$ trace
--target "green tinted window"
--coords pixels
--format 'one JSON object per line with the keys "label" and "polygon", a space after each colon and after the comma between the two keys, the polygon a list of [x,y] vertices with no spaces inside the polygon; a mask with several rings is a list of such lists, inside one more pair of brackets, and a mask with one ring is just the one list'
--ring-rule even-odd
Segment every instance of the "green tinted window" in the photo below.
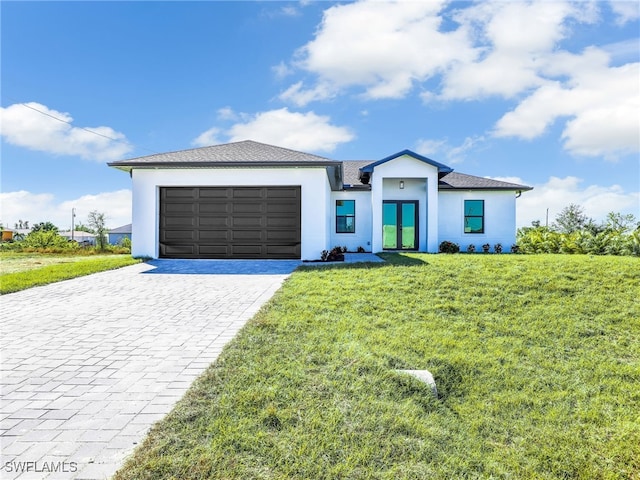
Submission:
{"label": "green tinted window", "polygon": [[484,200],[464,200],[464,233],[484,233]]}
{"label": "green tinted window", "polygon": [[464,211],[465,216],[484,216],[484,200],[465,200],[464,206],[465,212]]}
{"label": "green tinted window", "polygon": [[355,233],[355,200],[336,200],[336,233]]}

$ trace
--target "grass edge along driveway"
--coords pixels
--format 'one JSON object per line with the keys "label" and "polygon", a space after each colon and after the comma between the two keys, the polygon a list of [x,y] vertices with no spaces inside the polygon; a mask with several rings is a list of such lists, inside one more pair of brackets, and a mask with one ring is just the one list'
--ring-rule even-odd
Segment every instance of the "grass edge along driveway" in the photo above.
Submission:
{"label": "grass edge along driveway", "polygon": [[0,262],[21,258],[46,259],[42,262],[46,264],[37,268],[30,267],[17,271],[13,271],[5,273],[4,268],[0,276],[0,294],[12,293],[29,288],[100,272],[138,263],[142,260],[132,258],[130,255],[106,255],[76,256],[70,257],[58,256],[59,263],[47,263],[51,260],[52,255],[22,254],[5,255],[0,256]]}
{"label": "grass edge along driveway", "polygon": [[[508,478],[531,479],[580,478],[631,479],[640,476],[640,313],[637,298],[640,287],[640,261],[629,257],[481,255],[414,255],[386,255],[391,264],[300,268],[228,346],[167,417],[158,423],[114,478],[119,479],[337,479]],[[434,399],[428,386],[393,370],[427,368],[434,374],[440,396]]]}

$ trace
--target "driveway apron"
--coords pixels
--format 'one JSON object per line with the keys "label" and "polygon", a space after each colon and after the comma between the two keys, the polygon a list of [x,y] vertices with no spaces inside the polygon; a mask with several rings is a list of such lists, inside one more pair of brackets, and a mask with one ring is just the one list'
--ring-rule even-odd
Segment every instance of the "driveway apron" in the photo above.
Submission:
{"label": "driveway apron", "polygon": [[191,261],[158,260],[1,296],[0,385],[0,479],[61,478],[90,479],[109,478],[144,437],[153,423],[165,416],[207,366],[215,360],[225,345],[275,292],[299,262],[259,261],[232,262],[199,260]]}

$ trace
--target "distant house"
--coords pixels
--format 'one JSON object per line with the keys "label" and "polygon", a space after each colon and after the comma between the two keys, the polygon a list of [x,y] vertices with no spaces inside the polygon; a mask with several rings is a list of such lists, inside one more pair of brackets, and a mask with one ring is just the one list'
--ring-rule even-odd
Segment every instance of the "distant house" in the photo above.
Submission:
{"label": "distant house", "polygon": [[515,242],[516,200],[528,186],[455,172],[450,167],[411,151],[404,150],[380,160],[336,161],[314,155],[252,141],[233,143],[154,155],[108,163],[113,167],[126,171],[132,178],[133,200],[133,255],[155,258],[259,258],[315,260],[334,246],[344,246],[349,250],[438,252],[439,244],[445,240],[457,243],[462,247],[500,244],[507,248]]}
{"label": "distant house", "polygon": [[1,240],[4,241],[9,241],[13,240],[13,230],[9,229],[3,229],[1,233]]}
{"label": "distant house", "polygon": [[11,231],[11,239],[17,241],[24,239],[30,232],[31,234],[31,229],[29,228],[15,228],[11,229],[5,229],[3,233],[3,240],[4,242],[5,238],[4,232],[9,231]]}
{"label": "distant house", "polygon": [[128,224],[113,229],[108,232],[108,243],[114,245],[121,244],[122,240],[126,238],[131,239],[132,224]]}
{"label": "distant house", "polygon": [[79,243],[87,245],[95,245],[96,241],[96,235],[88,232],[80,231],[59,231],[58,234],[63,237],[67,238],[69,240],[73,240]]}

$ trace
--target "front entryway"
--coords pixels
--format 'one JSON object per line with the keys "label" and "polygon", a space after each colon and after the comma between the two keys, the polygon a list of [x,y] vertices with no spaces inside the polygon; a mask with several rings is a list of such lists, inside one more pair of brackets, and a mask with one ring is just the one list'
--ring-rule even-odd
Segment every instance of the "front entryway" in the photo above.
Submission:
{"label": "front entryway", "polygon": [[418,240],[418,201],[396,200],[383,200],[383,249],[392,250],[417,250],[419,245]]}

